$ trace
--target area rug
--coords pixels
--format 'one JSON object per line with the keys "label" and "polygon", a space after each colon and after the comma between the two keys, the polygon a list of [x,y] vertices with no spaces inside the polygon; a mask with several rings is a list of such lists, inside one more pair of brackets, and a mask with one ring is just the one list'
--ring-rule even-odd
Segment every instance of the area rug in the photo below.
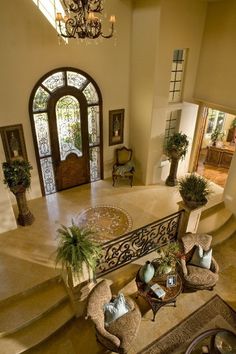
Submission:
{"label": "area rug", "polygon": [[185,353],[185,351],[194,338],[195,338],[201,333],[209,329],[216,328],[225,328],[236,333],[236,312],[223,300],[217,295],[215,296],[175,327],[152,343],[137,354],[179,354]]}
{"label": "area rug", "polygon": [[132,220],[129,214],[124,210],[116,206],[106,205],[99,205],[85,210],[77,216],[76,221],[78,225],[88,228],[94,231],[94,239],[99,242],[105,242],[113,239],[126,233],[131,230],[132,226]]}

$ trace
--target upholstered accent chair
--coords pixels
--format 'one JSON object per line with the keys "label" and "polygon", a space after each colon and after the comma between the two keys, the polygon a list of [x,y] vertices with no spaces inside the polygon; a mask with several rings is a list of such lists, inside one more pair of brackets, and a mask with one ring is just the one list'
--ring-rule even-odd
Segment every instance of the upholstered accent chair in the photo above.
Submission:
{"label": "upholstered accent chair", "polygon": [[211,257],[210,265],[210,269],[203,268],[199,266],[191,264],[191,261],[196,248],[200,245],[204,252],[209,252],[211,246],[212,236],[207,234],[197,234],[187,233],[181,238],[183,249],[184,255],[181,260],[181,265],[184,282],[184,289],[193,289],[191,290],[205,289],[212,290],[218,280],[219,267],[214,257]]}
{"label": "upholstered accent chair", "polygon": [[107,326],[105,326],[104,311],[104,305],[110,302],[112,298],[111,290],[109,284],[107,280],[101,280],[92,290],[89,295],[88,299],[87,310],[87,314],[86,318],[90,318],[93,322],[95,326],[96,333],[97,339],[102,345],[111,351],[124,354],[127,353],[130,347],[138,332],[141,319],[141,314],[139,309],[137,305],[131,298],[127,297],[125,298],[130,308],[129,312],[118,318]]}
{"label": "upholstered accent chair", "polygon": [[131,188],[133,184],[133,176],[135,171],[134,166],[132,162],[132,157],[133,153],[132,149],[129,149],[125,147],[123,147],[115,150],[115,158],[116,160],[114,165],[113,166],[112,179],[113,177],[113,187],[120,178],[128,178],[130,182]]}

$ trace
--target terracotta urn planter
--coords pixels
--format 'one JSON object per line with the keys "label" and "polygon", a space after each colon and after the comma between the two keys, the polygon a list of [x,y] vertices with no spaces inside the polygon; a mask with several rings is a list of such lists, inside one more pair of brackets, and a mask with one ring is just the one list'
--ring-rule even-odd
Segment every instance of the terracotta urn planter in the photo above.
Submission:
{"label": "terracotta urn planter", "polygon": [[15,195],[19,212],[17,219],[18,224],[23,226],[30,225],[34,222],[35,219],[33,215],[29,210],[26,198],[26,189],[24,186],[20,185],[16,187],[10,189],[13,194]]}
{"label": "terracotta urn planter", "polygon": [[187,152],[189,142],[186,134],[184,134],[180,132],[176,132],[168,138],[165,149],[165,152],[169,159],[171,163],[170,167],[170,171],[169,175],[166,180],[165,184],[169,186],[173,186],[177,185],[177,172],[178,168],[179,160],[184,158]]}
{"label": "terracotta urn planter", "polygon": [[20,159],[16,159],[14,160],[5,162],[2,164],[4,176],[4,183],[7,185],[11,192],[15,195],[19,212],[17,220],[20,225],[24,226],[32,224],[34,220],[34,216],[30,211],[27,204],[26,195],[26,190],[30,188],[31,182],[31,174],[32,166],[28,161]]}
{"label": "terracotta urn planter", "polygon": [[164,183],[168,186],[173,186],[177,185],[177,172],[178,168],[179,158],[173,157],[172,156],[170,170],[169,175]]}

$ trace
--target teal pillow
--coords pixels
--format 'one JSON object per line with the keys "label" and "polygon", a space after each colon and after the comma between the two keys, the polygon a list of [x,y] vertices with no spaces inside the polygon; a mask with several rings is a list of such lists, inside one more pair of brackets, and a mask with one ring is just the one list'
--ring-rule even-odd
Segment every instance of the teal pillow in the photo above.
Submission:
{"label": "teal pillow", "polygon": [[110,324],[112,322],[126,313],[131,309],[125,299],[124,295],[121,292],[113,301],[104,305],[105,325],[106,326]]}
{"label": "teal pillow", "polygon": [[212,249],[207,250],[209,251],[204,251],[202,247],[199,245],[200,246],[196,247],[195,251],[189,263],[192,265],[195,265],[203,268],[210,269],[211,265],[212,253]]}

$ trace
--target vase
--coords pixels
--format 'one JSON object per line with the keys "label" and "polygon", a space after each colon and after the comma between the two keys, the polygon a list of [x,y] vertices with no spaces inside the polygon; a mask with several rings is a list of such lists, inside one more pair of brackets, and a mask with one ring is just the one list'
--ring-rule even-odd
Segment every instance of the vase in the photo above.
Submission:
{"label": "vase", "polygon": [[147,261],[144,266],[141,267],[139,273],[140,280],[145,283],[148,283],[153,277],[155,273],[155,269],[153,265],[149,262],[151,261]]}

